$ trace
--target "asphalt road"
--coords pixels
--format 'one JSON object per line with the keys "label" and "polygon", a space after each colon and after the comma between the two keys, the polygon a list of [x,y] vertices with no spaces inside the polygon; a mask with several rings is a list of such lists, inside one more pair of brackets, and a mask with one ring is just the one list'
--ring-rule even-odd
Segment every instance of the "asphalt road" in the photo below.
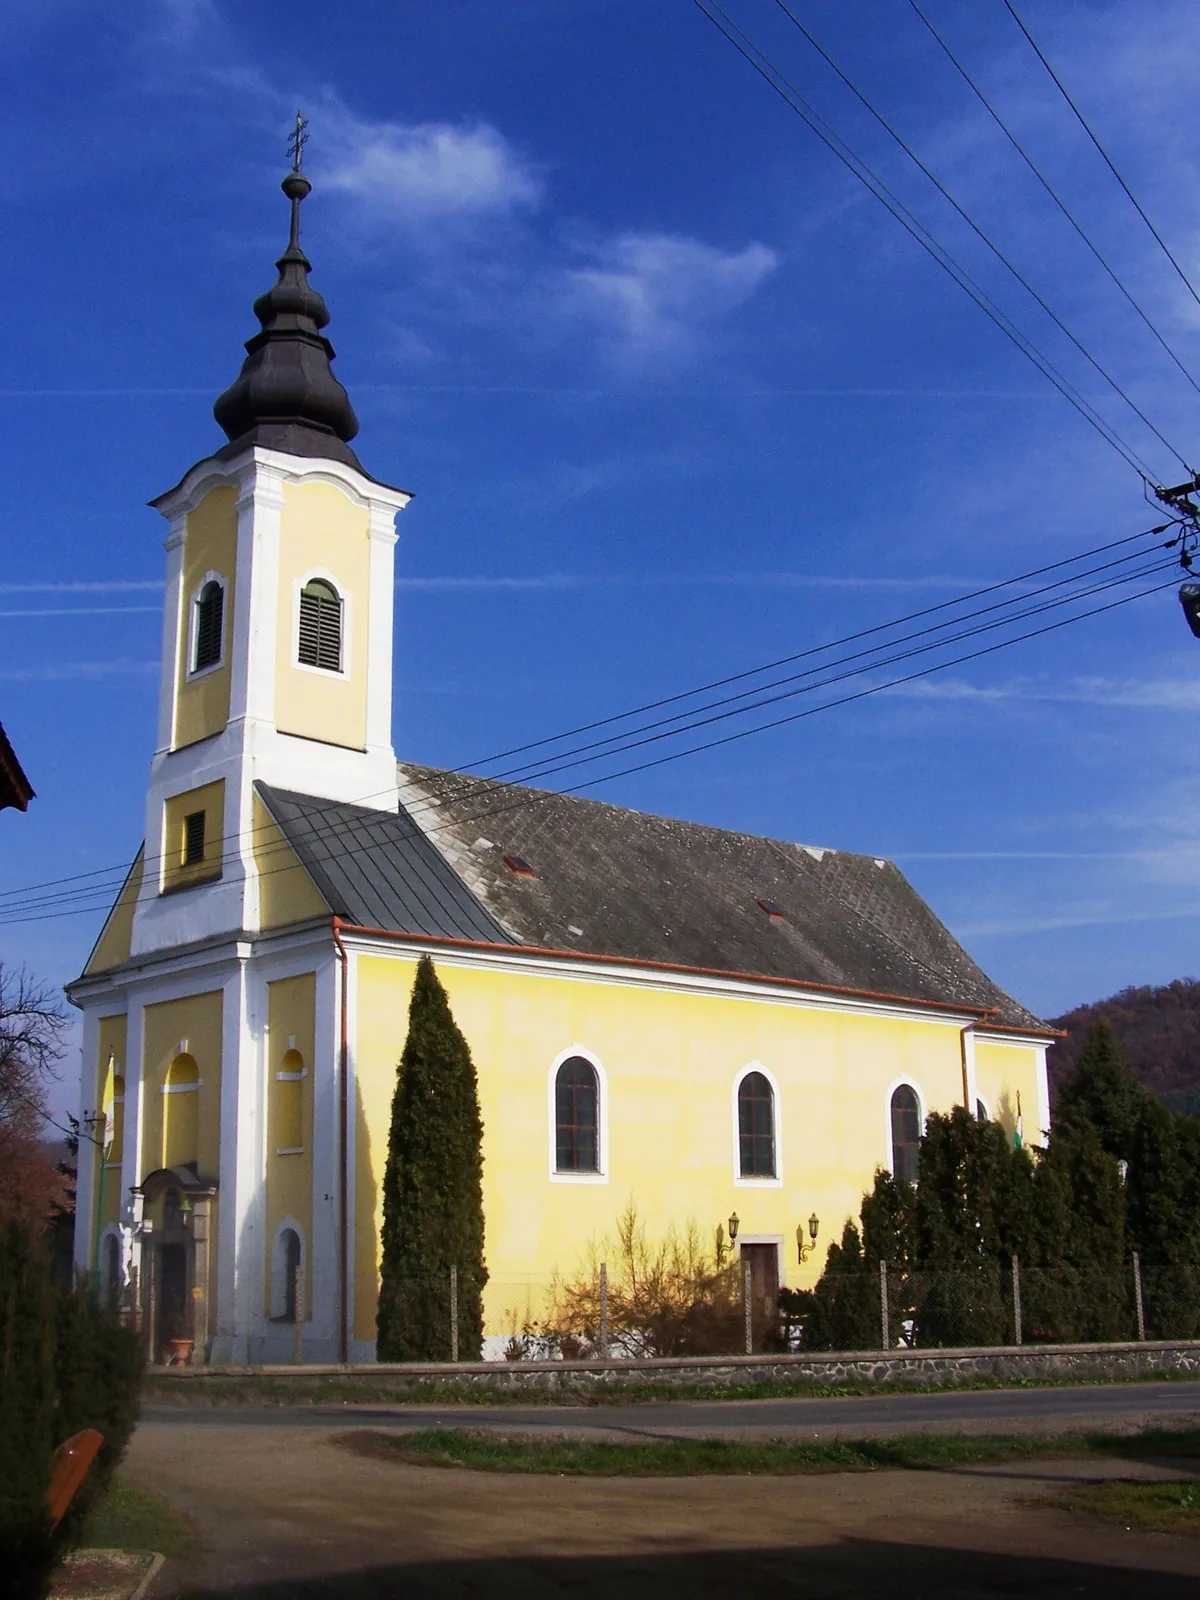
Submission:
{"label": "asphalt road", "polygon": [[897,1431],[1097,1431],[1162,1419],[1167,1425],[1182,1426],[1191,1418],[1200,1426],[1200,1381],[1108,1385],[722,1402],[664,1402],[581,1406],[455,1405],[217,1406],[151,1404],[143,1408],[143,1420],[158,1424],[175,1422],[219,1429],[252,1425],[326,1430],[339,1424],[414,1429],[438,1426],[565,1433],[705,1436],[827,1434]]}

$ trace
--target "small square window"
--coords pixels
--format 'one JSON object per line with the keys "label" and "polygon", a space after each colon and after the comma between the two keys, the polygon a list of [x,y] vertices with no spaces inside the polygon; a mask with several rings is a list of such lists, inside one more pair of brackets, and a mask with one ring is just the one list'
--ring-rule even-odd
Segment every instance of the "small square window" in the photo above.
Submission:
{"label": "small square window", "polygon": [[536,873],[529,863],[521,856],[505,854],[503,858],[504,863],[515,876],[527,879],[536,879]]}
{"label": "small square window", "polygon": [[758,906],[771,920],[783,920],[785,915],[781,907],[775,901],[761,897],[757,901]]}
{"label": "small square window", "polygon": [[205,831],[206,813],[202,810],[186,816],[184,820],[183,865],[190,866],[203,862],[205,853]]}

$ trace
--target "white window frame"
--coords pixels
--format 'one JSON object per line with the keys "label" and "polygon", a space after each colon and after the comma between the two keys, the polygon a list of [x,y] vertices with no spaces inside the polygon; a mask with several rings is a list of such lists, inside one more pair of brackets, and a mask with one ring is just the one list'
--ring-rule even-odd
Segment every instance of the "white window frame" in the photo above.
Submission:
{"label": "white window frame", "polygon": [[[300,1245],[301,1288],[305,1299],[311,1302],[311,1288],[308,1281],[308,1252],[305,1231],[297,1220],[290,1214],[280,1221],[272,1235],[270,1261],[270,1304],[269,1319],[274,1322],[286,1314],[287,1288],[285,1277],[286,1257],[283,1245],[283,1234],[290,1230],[296,1234]],[[304,1305],[297,1305],[297,1321],[303,1326],[307,1321]]]}
{"label": "white window frame", "polygon": [[[348,680],[351,675],[349,668],[352,636],[351,625],[351,599],[347,586],[326,568],[313,568],[294,580],[290,662],[295,670],[316,675],[325,679]],[[336,671],[299,661],[300,599],[304,587],[316,578],[330,585],[338,596],[341,612],[341,667]]]}
{"label": "white window frame", "polygon": [[[779,1084],[770,1069],[762,1061],[754,1060],[742,1067],[734,1077],[731,1095],[732,1133],[732,1168],[735,1187],[757,1189],[782,1189],[784,1178],[782,1127],[782,1102]],[[742,1081],[752,1073],[760,1073],[767,1081],[772,1093],[773,1141],[776,1173],[774,1177],[741,1176],[741,1161],[739,1107],[739,1092]],[[752,1238],[747,1242],[771,1242],[768,1240],[756,1241]]]}
{"label": "white window frame", "polygon": [[895,1177],[891,1114],[893,1095],[899,1087],[906,1086],[913,1090],[917,1098],[919,1125],[919,1136],[923,1136],[927,1117],[927,1110],[925,1097],[918,1083],[908,1075],[900,1075],[894,1079],[888,1087],[884,1099],[885,1143],[886,1159],[884,1163],[885,1170]]}
{"label": "white window frame", "polygon": [[[548,1077],[548,1175],[551,1183],[605,1185],[609,1182],[608,1159],[608,1089],[606,1072],[599,1058],[586,1046],[576,1043],[559,1052],[550,1066]],[[557,1151],[556,1128],[557,1124],[556,1083],[559,1069],[575,1056],[588,1062],[596,1074],[597,1088],[597,1172],[557,1171]]]}
{"label": "white window frame", "polygon": [[[189,616],[187,646],[187,669],[185,682],[198,680],[226,666],[226,647],[228,617],[229,583],[223,575],[214,571],[207,572],[194,589],[189,600]],[[196,656],[198,611],[200,599],[206,587],[215,581],[222,589],[222,620],[219,657],[214,663],[199,669],[194,667]]]}

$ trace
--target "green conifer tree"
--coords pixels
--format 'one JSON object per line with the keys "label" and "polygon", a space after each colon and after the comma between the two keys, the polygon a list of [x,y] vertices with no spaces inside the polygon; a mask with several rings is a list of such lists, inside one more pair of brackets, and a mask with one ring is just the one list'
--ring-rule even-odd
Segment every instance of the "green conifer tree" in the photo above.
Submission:
{"label": "green conifer tree", "polygon": [[1058,1093],[1054,1114],[1054,1129],[1064,1133],[1075,1132],[1083,1121],[1093,1126],[1105,1151],[1119,1160],[1130,1161],[1138,1124],[1149,1096],[1131,1072],[1111,1024],[1103,1018],[1093,1025],[1072,1073]]}
{"label": "green conifer tree", "polygon": [[445,1360],[451,1357],[450,1267],[458,1268],[458,1338],[460,1359],[478,1359],[482,1349],[482,1292],[486,1279],[482,1190],[482,1129],[475,1069],[466,1041],[454,1022],[448,999],[429,957],[418,964],[410,1005],[408,1035],[398,1068],[384,1181],[380,1292],[377,1319],[377,1356],[380,1361]]}

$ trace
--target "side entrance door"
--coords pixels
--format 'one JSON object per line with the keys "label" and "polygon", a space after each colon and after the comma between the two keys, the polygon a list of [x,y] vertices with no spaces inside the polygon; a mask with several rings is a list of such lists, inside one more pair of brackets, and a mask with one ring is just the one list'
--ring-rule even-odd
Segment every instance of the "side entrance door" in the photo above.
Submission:
{"label": "side entrance door", "polygon": [[749,1263],[753,1342],[755,1350],[763,1349],[764,1335],[774,1328],[778,1318],[779,1270],[779,1250],[775,1243],[746,1243],[741,1246],[742,1262]]}

